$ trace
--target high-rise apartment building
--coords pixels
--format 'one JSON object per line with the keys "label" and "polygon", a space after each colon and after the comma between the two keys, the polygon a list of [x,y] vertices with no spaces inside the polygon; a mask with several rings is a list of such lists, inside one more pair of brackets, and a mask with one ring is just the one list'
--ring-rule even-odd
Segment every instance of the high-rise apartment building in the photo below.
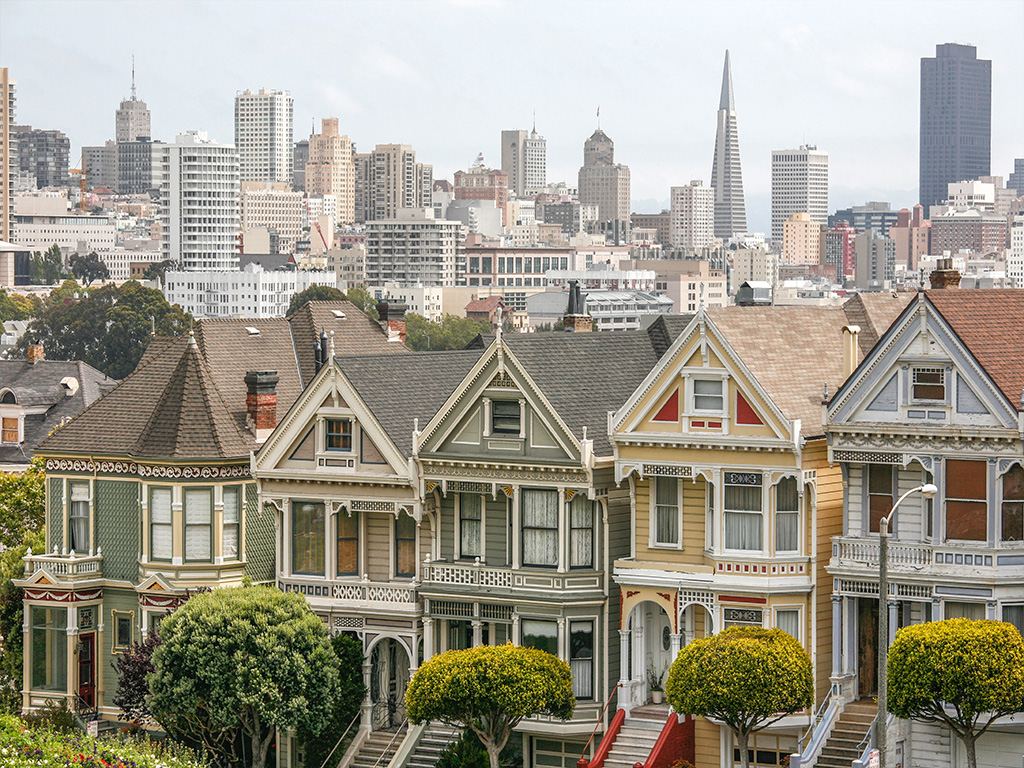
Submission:
{"label": "high-rise apartment building", "polygon": [[725,240],[747,231],[745,207],[740,160],[736,110],[732,83],[730,54],[726,51],[720,102],[717,119],[717,129],[711,183],[715,194],[714,217],[714,237]]}
{"label": "high-rise apartment building", "polygon": [[118,144],[112,140],[107,140],[103,146],[91,146],[82,148],[82,158],[88,187],[94,189],[98,187],[105,187],[116,191],[118,183]]}
{"label": "high-rise apartment building", "polygon": [[912,212],[906,208],[899,210],[897,222],[889,227],[889,237],[895,242],[895,253],[896,263],[905,267],[911,271],[917,271],[919,260],[930,253],[930,222],[924,218],[923,206],[916,204]]}
{"label": "high-rise apartment building", "polygon": [[15,82],[10,79],[9,69],[3,66],[0,70],[0,241],[12,242],[12,232],[14,212],[14,201],[13,134],[15,115]]}
{"label": "high-rise apartment building", "polygon": [[501,227],[509,226],[508,215],[508,177],[505,171],[485,168],[482,153],[468,171],[457,171],[454,176],[454,200],[488,200],[493,201],[501,216]]}
{"label": "high-rise apartment building", "polygon": [[248,90],[236,93],[234,110],[235,122],[235,144],[238,152],[240,179],[244,181],[266,181],[291,183],[293,174],[293,101],[290,92],[264,89],[255,92]]}
{"label": "high-rise apartment building", "polygon": [[277,243],[277,253],[294,253],[295,244],[301,235],[303,222],[303,192],[292,191],[289,184],[282,182],[241,182],[241,229],[243,233],[256,229],[265,229],[273,235],[272,241]]}
{"label": "high-rise apartment building", "polygon": [[115,114],[115,141],[119,143],[124,142],[137,141],[141,138],[152,139],[151,122],[151,114],[145,102],[137,99],[136,92],[133,60],[132,74],[131,97],[121,101],[120,106]]}
{"label": "high-rise apartment building", "polygon": [[826,226],[828,219],[828,153],[811,145],[803,145],[796,149],[772,151],[772,204],[771,209],[772,239],[781,242],[785,222],[797,213],[808,213],[811,220]]}
{"label": "high-rise apartment building", "polygon": [[400,144],[376,145],[373,152],[353,155],[355,170],[355,216],[358,223],[395,218],[402,209],[431,207],[433,182],[432,165],[416,162],[416,155],[411,146]]}
{"label": "high-rise apartment building", "polygon": [[855,270],[855,238],[858,232],[847,220],[839,220],[825,235],[824,264],[830,268],[829,277],[841,284],[845,281],[845,275],[852,275]]}
{"label": "high-rise apartment building", "polygon": [[153,142],[147,136],[134,141],[117,142],[117,184],[116,188],[119,193],[129,195],[144,194],[159,186],[160,167],[162,142]]}
{"label": "high-rise apartment building", "polygon": [[1006,184],[1007,188],[1016,191],[1018,196],[1024,196],[1024,158],[1014,158],[1014,171],[1008,175]]}
{"label": "high-rise apartment building", "polygon": [[855,283],[858,288],[864,290],[869,289],[873,290],[886,289],[895,277],[896,249],[895,242],[888,238],[877,237],[872,230],[855,236]]}
{"label": "high-rise apartment building", "polygon": [[692,180],[689,185],[675,187],[671,187],[670,210],[670,237],[672,248],[701,248],[711,243],[715,236],[716,191],[710,187],[704,187],[702,180]]}
{"label": "high-rise apartment building", "polygon": [[421,284],[425,286],[453,286],[465,272],[464,227],[458,222],[433,219],[432,208],[400,209],[386,220],[369,221],[366,225],[365,279],[369,286],[382,287],[386,283],[396,283],[404,286]]}
{"label": "high-rise apartment building", "polygon": [[30,126],[13,126],[12,135],[12,154],[16,162],[15,169],[34,178],[38,188],[63,186],[69,180],[69,164],[70,142],[67,136],[61,131],[53,129],[34,129]]}
{"label": "high-rise apartment building", "polygon": [[584,162],[579,171],[578,194],[581,205],[598,205],[598,222],[607,225],[602,228],[609,232],[612,228],[620,229],[623,234],[628,232],[630,221],[630,172],[628,166],[614,163],[614,142],[599,128],[584,142]]}
{"label": "high-rise apartment building", "polygon": [[310,195],[334,195],[338,198],[337,226],[345,226],[356,222],[355,199],[356,176],[352,142],[347,135],[340,135],[338,118],[323,118],[321,133],[310,135],[308,146],[308,157],[304,166],[304,182],[306,192]]}
{"label": "high-rise apartment building", "polygon": [[294,189],[301,190],[305,190],[305,165],[309,158],[309,139],[305,139],[295,142],[293,152],[293,174],[292,185]]}
{"label": "high-rise apartment building", "polygon": [[788,264],[817,265],[821,263],[824,254],[825,244],[826,226],[822,223],[813,220],[808,213],[801,212],[793,214],[784,224],[783,229],[781,263]]}
{"label": "high-rise apartment building", "polygon": [[978,59],[975,46],[951,44],[936,45],[936,57],[921,59],[920,102],[919,197],[926,213],[945,199],[948,183],[976,179],[990,174],[991,150],[991,61]]}
{"label": "high-rise apartment building", "polygon": [[538,134],[535,124],[531,133],[523,130],[506,130],[501,132],[501,168],[508,177],[508,188],[518,197],[532,196],[546,186],[546,139]]}
{"label": "high-rise apartment building", "polygon": [[175,144],[155,144],[159,154],[160,172],[160,219],[162,231],[162,255],[164,259],[177,261],[185,271],[218,271],[238,269],[239,202],[240,192],[238,153],[233,146],[219,144],[209,139],[205,132],[191,131],[176,137]]}

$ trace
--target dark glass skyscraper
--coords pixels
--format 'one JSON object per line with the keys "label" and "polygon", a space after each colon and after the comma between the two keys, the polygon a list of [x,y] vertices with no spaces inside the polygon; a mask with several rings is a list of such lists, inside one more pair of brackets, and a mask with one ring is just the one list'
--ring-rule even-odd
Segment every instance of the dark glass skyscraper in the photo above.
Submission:
{"label": "dark glass skyscraper", "polygon": [[978,60],[975,46],[953,44],[936,45],[936,57],[921,59],[920,114],[920,159],[919,196],[926,214],[932,205],[940,204],[947,198],[947,184],[958,181],[973,180],[990,174],[991,150],[991,60]]}

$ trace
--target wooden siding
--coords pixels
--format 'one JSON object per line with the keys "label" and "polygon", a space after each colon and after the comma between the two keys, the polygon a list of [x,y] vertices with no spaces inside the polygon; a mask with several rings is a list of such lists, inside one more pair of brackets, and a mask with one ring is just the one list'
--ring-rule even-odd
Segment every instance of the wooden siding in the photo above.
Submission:
{"label": "wooden siding", "polygon": [[832,668],[832,579],[826,571],[832,552],[831,538],[842,534],[843,522],[843,487],[841,471],[838,465],[830,467],[827,461],[826,444],[822,438],[808,443],[803,452],[803,465],[805,469],[816,469],[817,478],[816,513],[812,534],[816,539],[816,545],[810,550],[814,559],[812,565],[814,580],[813,602],[814,622],[808,624],[815,636],[812,643],[807,644],[811,650],[815,675],[816,705],[828,695]]}
{"label": "wooden siding", "polygon": [[485,561],[487,565],[498,567],[509,565],[508,544],[508,528],[509,524],[507,512],[509,503],[505,496],[499,491],[497,499],[492,499],[489,495],[485,499],[484,519],[485,533]]}
{"label": "wooden siding", "polygon": [[721,762],[721,750],[720,727],[701,717],[695,717],[695,754],[696,768],[720,768]]}
{"label": "wooden siding", "polygon": [[648,546],[651,539],[651,506],[652,478],[637,479],[636,484],[636,540],[637,560],[663,563],[704,565],[706,493],[706,481],[701,477],[695,482],[688,479],[679,479],[683,492],[683,550],[672,548],[652,548]]}
{"label": "wooden siding", "polygon": [[371,581],[386,581],[390,580],[391,544],[391,528],[393,515],[374,513],[365,514],[365,526],[366,540],[365,557],[366,571]]}

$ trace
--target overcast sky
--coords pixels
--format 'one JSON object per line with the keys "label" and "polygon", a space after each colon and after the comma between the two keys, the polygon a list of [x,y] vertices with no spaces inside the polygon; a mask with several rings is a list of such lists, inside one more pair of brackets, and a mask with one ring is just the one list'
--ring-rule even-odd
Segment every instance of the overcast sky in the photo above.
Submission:
{"label": "overcast sky", "polygon": [[130,91],[131,54],[135,53],[138,96],[149,105],[155,139],[168,140],[188,129],[203,129],[218,141],[233,143],[233,98],[237,89],[288,89],[294,97],[295,139],[307,137],[313,120],[334,116],[362,152],[378,143],[407,142],[440,178],[467,167],[481,151],[488,165],[499,166],[499,130],[530,127],[536,109],[537,129],[548,141],[548,179],[575,183],[584,141],[594,129],[599,105],[601,126],[615,142],[616,160],[631,166],[634,205],[651,211],[668,200],[670,187],[698,178],[709,184],[724,51],[731,50],[749,228],[769,230],[770,151],[810,143],[830,152],[831,208],[881,199],[902,207],[916,203],[918,164],[919,60],[944,42],[971,43],[993,64],[992,173],[1006,176],[1024,152],[1024,0],[836,2],[636,2],[495,0],[315,2],[16,0],[0,0],[0,62],[17,82],[17,123],[63,130],[71,137],[74,166],[80,148],[114,137],[114,110]]}

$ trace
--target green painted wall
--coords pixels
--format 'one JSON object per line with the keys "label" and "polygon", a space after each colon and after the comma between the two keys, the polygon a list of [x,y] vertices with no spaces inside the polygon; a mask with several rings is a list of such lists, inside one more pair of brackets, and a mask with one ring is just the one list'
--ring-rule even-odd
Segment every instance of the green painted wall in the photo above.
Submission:
{"label": "green painted wall", "polygon": [[140,511],[138,497],[140,484],[136,481],[97,480],[95,484],[96,544],[102,551],[102,569],[104,578],[135,581],[138,577]]}
{"label": "green painted wall", "polygon": [[275,559],[276,542],[275,519],[273,511],[262,507],[257,502],[256,484],[247,484],[245,494],[245,522],[246,574],[255,582],[274,582],[276,566]]}
{"label": "green painted wall", "polygon": [[63,482],[61,478],[51,478],[47,478],[46,499],[47,509],[46,532],[47,551],[52,552],[55,546],[59,549],[63,546],[63,502],[62,498]]}
{"label": "green painted wall", "polygon": [[116,624],[114,618],[114,612],[122,613],[129,612],[133,613],[133,641],[140,642],[141,610],[139,606],[138,595],[134,590],[108,589],[103,592],[102,616],[103,632],[99,640],[102,651],[99,658],[100,666],[98,673],[102,675],[103,697],[100,703],[105,706],[114,706],[113,699],[117,684],[117,673],[112,663],[119,655],[113,652]]}

